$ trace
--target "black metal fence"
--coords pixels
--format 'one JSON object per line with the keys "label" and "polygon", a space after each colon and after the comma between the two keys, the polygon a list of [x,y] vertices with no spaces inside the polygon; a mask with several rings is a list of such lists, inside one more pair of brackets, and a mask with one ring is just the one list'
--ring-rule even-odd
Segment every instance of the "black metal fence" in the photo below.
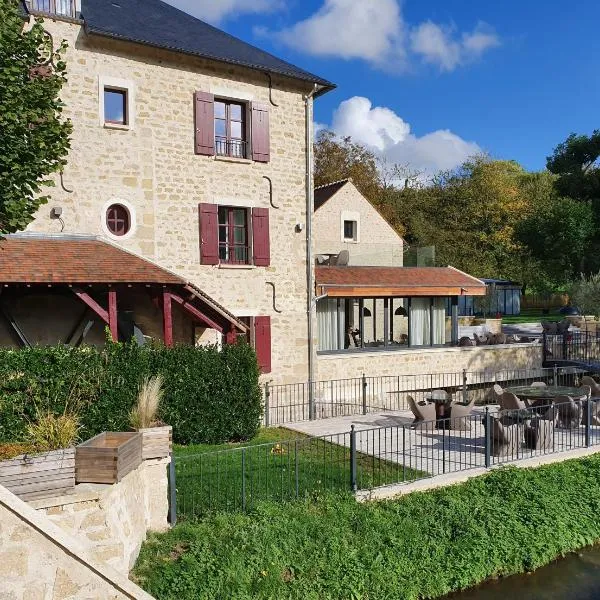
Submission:
{"label": "black metal fence", "polygon": [[542,338],[543,348],[543,358],[544,364],[555,364],[560,365],[561,362],[586,365],[596,365],[600,366],[600,332],[594,331],[581,330],[579,331],[568,331],[562,334],[544,334]]}
{"label": "black metal fence", "polygon": [[539,456],[600,444],[599,399],[591,398],[564,403],[532,406],[522,410],[501,410],[496,407],[477,407],[470,416],[422,422],[416,428],[411,419],[396,415],[384,416],[372,426],[355,428],[336,434],[318,437],[295,437],[270,443],[188,455],[176,455],[172,472],[175,480],[177,515],[184,518],[194,518],[214,510],[247,510],[263,500],[283,502],[318,494],[324,491],[360,491],[477,468],[485,468]]}
{"label": "black metal fence", "polygon": [[408,401],[409,394],[418,401],[423,399],[428,392],[434,389],[444,389],[458,399],[467,402],[474,396],[477,404],[485,404],[489,399],[490,388],[496,383],[504,387],[511,385],[526,385],[534,381],[543,381],[550,384],[561,385],[575,385],[585,370],[572,367],[555,367],[550,368],[467,371],[444,373],[370,377],[364,376],[356,378],[272,386],[266,383],[263,390],[264,412],[264,426],[271,426],[317,419],[365,414],[372,412],[409,410]]}

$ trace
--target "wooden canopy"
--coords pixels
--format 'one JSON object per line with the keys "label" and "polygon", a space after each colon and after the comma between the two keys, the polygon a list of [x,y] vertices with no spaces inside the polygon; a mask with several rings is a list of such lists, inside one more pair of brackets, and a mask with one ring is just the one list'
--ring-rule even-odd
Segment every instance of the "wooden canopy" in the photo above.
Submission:
{"label": "wooden canopy", "polygon": [[326,295],[333,298],[353,298],[417,297],[482,296],[486,294],[486,286],[482,281],[452,267],[371,267],[353,266],[341,267],[317,266],[316,271],[316,295]]}

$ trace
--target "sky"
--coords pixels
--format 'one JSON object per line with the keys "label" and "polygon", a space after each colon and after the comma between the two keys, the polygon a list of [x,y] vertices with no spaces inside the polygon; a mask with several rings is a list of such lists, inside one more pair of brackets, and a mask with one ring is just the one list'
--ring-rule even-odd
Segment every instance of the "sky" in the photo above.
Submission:
{"label": "sky", "polygon": [[516,160],[529,170],[544,169],[547,155],[572,132],[588,134],[600,126],[600,77],[596,74],[600,45],[597,25],[600,21],[600,3],[596,0],[501,0],[259,0],[166,0],[171,4],[281,58],[337,84],[337,88],[315,101],[316,126],[331,128],[340,136],[349,135],[392,163],[400,163],[424,174],[455,167],[471,155],[484,151],[494,158]]}

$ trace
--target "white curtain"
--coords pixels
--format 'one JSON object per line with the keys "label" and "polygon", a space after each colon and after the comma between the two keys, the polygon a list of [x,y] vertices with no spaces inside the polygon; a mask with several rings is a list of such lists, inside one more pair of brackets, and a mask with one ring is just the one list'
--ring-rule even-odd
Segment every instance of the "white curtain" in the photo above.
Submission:
{"label": "white curtain", "polygon": [[429,298],[412,298],[410,309],[410,345],[415,346],[430,345],[430,302]]}
{"label": "white curtain", "polygon": [[446,332],[446,309],[445,305],[446,303],[444,298],[434,298],[433,303],[433,333],[432,340],[434,345],[440,345],[445,344]]}
{"label": "white curtain", "polygon": [[56,0],[56,13],[60,15],[70,16],[74,16],[73,13],[73,6],[74,0]]}
{"label": "white curtain", "polygon": [[326,351],[344,349],[343,330],[343,306],[338,319],[338,300],[325,298],[318,301],[316,306],[317,318],[318,346],[318,350]]}

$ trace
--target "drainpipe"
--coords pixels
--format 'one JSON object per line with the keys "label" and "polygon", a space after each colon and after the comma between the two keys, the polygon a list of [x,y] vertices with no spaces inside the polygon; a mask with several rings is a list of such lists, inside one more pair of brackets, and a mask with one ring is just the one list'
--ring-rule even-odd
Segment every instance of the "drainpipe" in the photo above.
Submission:
{"label": "drainpipe", "polygon": [[309,407],[309,419],[315,420],[314,378],[315,362],[313,336],[313,309],[316,304],[314,300],[314,267],[312,230],[314,202],[313,167],[313,97],[319,87],[315,84],[313,90],[304,97],[305,103],[306,154],[306,227],[307,297],[308,365]]}

